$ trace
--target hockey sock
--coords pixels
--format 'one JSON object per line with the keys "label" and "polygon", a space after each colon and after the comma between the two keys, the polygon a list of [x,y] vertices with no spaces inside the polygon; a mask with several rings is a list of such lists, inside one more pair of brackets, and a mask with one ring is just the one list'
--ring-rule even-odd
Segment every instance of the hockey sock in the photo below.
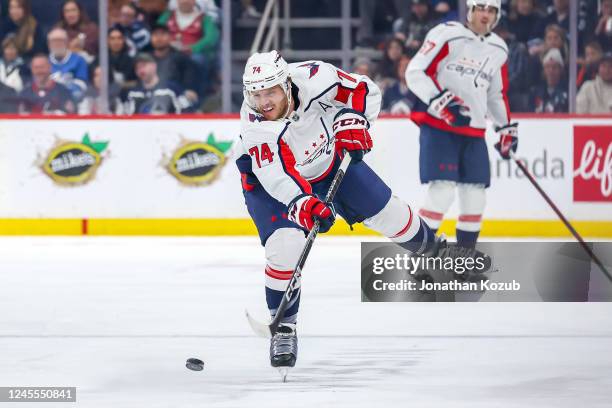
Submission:
{"label": "hockey sock", "polygon": [[[265,271],[266,275],[266,286],[265,290],[266,294],[266,300],[272,319],[276,314],[276,312],[282,300],[285,290],[293,272],[294,271],[279,271],[267,266]],[[300,300],[300,296],[301,290],[298,288],[293,294],[281,323],[296,323]]]}
{"label": "hockey sock", "polygon": [[471,248],[475,248],[476,244],[480,231],[467,231],[457,228],[456,231],[457,244],[464,247]]}
{"label": "hockey sock", "polygon": [[419,223],[419,228],[415,235],[406,242],[399,243],[399,245],[408,250],[414,253],[419,254],[423,253],[427,250],[430,245],[434,243],[436,239],[433,231],[419,216],[417,219]]}

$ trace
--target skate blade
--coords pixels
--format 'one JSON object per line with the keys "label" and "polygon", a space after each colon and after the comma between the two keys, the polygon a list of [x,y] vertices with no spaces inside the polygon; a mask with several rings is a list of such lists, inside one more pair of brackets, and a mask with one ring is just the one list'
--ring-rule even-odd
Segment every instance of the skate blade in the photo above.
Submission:
{"label": "skate blade", "polygon": [[279,374],[281,375],[281,379],[283,383],[287,382],[287,376],[289,372],[290,367],[278,367]]}

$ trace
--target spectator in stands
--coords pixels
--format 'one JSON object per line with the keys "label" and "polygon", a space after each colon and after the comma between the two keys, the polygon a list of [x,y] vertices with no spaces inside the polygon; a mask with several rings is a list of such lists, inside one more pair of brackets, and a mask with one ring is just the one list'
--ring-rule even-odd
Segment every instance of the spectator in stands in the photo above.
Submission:
{"label": "spectator in stands", "polygon": [[21,91],[20,96],[20,102],[19,111],[23,113],[33,113],[58,114],[75,113],[76,106],[72,98],[71,92],[63,85],[54,81],[51,77],[51,67],[47,55],[43,54],[36,54],[31,61],[32,82]]}
{"label": "spectator in stands", "polygon": [[[97,66],[93,66],[90,75],[92,82],[89,86],[82,101],[78,105],[78,113],[83,115],[94,114],[100,114],[105,113],[102,109],[102,104],[100,94],[102,75],[101,67]],[[109,113],[122,114],[122,105],[119,99],[120,87],[112,81],[112,77],[109,76],[108,93]]]}
{"label": "spectator in stands", "polygon": [[78,1],[74,0],[65,0],[62,8],[61,19],[55,26],[64,29],[67,33],[69,41],[69,49],[74,53],[81,55],[88,62],[93,61],[97,55],[98,51],[98,25],[90,20],[86,12]]}
{"label": "spectator in stands", "polygon": [[406,56],[402,56],[397,66],[396,76],[397,80],[394,85],[393,85],[384,92],[382,103],[382,110],[394,115],[409,114],[411,111],[415,101],[414,98],[411,98],[405,76],[405,72],[407,67],[410,62],[410,58]]}
{"label": "spectator in stands", "polygon": [[596,37],[598,41],[601,45],[603,49],[607,51],[612,49],[612,0],[602,0],[600,7],[600,13],[598,21],[594,32]]}
{"label": "spectator in stands", "polygon": [[153,26],[159,17],[166,11],[168,4],[168,0],[132,0],[137,6],[143,17],[142,21],[149,27]]}
{"label": "spectator in stands", "polygon": [[531,106],[533,112],[540,113],[556,113],[568,111],[568,88],[567,84],[563,82],[565,64],[560,51],[554,48],[549,50],[543,59],[544,76],[545,82],[538,85],[533,89],[531,100]]}
{"label": "spectator in stands", "polygon": [[136,6],[132,3],[129,3],[122,6],[120,10],[119,21],[114,27],[120,28],[123,32],[127,40],[131,42],[138,51],[141,51],[149,48],[150,44],[150,33],[144,22],[137,19],[138,13]]}
{"label": "spectator in stands", "polygon": [[[549,50],[554,49],[560,51],[565,66],[567,66],[569,62],[569,48],[564,30],[559,26],[555,24],[552,24],[546,27],[544,42],[536,46],[529,47],[529,51],[533,56],[531,59],[531,63],[534,68],[533,68],[532,72],[537,73],[542,72],[542,60]],[[537,74],[535,75],[539,76],[541,75]]]}
{"label": "spectator in stands", "polygon": [[608,53],[604,55],[599,63],[598,73],[595,79],[585,82],[583,86],[580,90],[577,96],[577,113],[592,114],[612,114],[612,53]]}
{"label": "spectator in stands", "polygon": [[377,83],[381,89],[383,91],[394,83],[396,79],[397,66],[401,57],[405,55],[403,41],[397,38],[391,38],[386,44],[383,56],[377,68],[375,78]]}
{"label": "spectator in stands", "polygon": [[372,63],[370,59],[366,57],[359,57],[355,59],[351,72],[361,75],[372,77],[372,68],[371,70]]}
{"label": "spectator in stands", "polygon": [[185,90],[185,94],[192,104],[197,104],[198,98],[197,88],[200,88],[197,81],[206,81],[208,78],[198,78],[198,72],[194,62],[189,59],[186,55],[176,50],[171,47],[171,37],[167,27],[163,25],[156,25],[152,31],[151,41],[153,49],[153,56],[157,64],[157,72],[161,82],[169,81],[173,82],[181,86]]}
{"label": "spectator in stands", "polygon": [[[216,4],[214,0],[196,0],[196,7],[201,11],[202,11],[212,18],[215,23],[219,23],[219,9]],[[252,17],[257,18],[261,17],[261,13],[258,12],[252,4],[249,4],[245,8],[243,13],[245,17]],[[178,5],[177,0],[170,0],[168,4],[168,9],[172,11],[177,9]],[[249,8],[248,6],[252,6]]]}
{"label": "spectator in stands", "polygon": [[177,0],[177,10],[169,10],[163,14],[158,21],[159,24],[167,26],[172,40],[172,46],[176,49],[189,55],[198,63],[204,65],[209,65],[214,58],[217,48],[219,40],[219,30],[213,19],[204,12],[195,7],[195,0]]}
{"label": "spectator in stands", "polygon": [[509,17],[510,25],[510,29],[515,36],[516,40],[527,44],[529,40],[537,38],[540,30],[541,18],[536,9],[536,0],[514,0],[511,4],[511,11]]}
{"label": "spectator in stands", "polygon": [[1,82],[0,83],[0,113],[16,113],[18,108],[17,93],[14,88],[8,86]]}
{"label": "spectator in stands", "polygon": [[455,21],[459,20],[457,2],[457,0],[433,0],[433,6],[435,11],[439,16],[440,22]]}
{"label": "spectator in stands", "polygon": [[577,87],[580,88],[585,81],[592,80],[596,77],[598,69],[599,63],[603,55],[603,51],[600,44],[596,41],[592,41],[586,44],[584,52],[584,58],[579,59],[579,70],[577,74]]}
{"label": "spectator in stands", "polygon": [[133,49],[132,51],[125,40],[123,32],[120,28],[116,27],[110,29],[108,35],[109,60],[109,64],[112,74],[113,81],[122,88],[130,88],[136,85],[136,80],[137,80],[134,69]]}
{"label": "spectator in stands", "polygon": [[139,82],[137,86],[124,93],[124,111],[128,114],[178,114],[192,110],[192,107],[182,90],[179,86],[170,82],[161,82],[157,72],[157,65],[152,55],[145,53],[141,53],[136,58],[135,64],[136,72]]}
{"label": "spectator in stands", "polygon": [[511,85],[508,91],[508,96],[510,107],[512,112],[526,112],[529,108],[529,91],[534,84],[534,80],[539,76],[539,65],[534,65],[531,61],[526,45],[516,40],[514,34],[510,31],[508,19],[503,16],[495,28],[495,32],[505,41],[508,47],[508,78]]}
{"label": "spectator in stands", "polygon": [[27,60],[36,53],[47,52],[46,44],[43,32],[37,21],[31,14],[31,8],[29,0],[9,0],[8,17],[4,18],[0,26],[0,41],[10,34],[14,34],[18,52],[23,58]]}
{"label": "spectator in stands", "polygon": [[131,0],[108,0],[108,22],[110,27],[117,25],[121,20],[120,13],[121,15],[121,8],[125,5],[131,2]]}
{"label": "spectator in stands", "polygon": [[568,64],[569,54],[569,47],[565,30],[557,24],[551,24],[545,27],[544,44],[544,50],[542,54],[543,55],[549,50],[555,48],[559,50],[564,60],[564,63]]}
{"label": "spectator in stands", "polygon": [[375,27],[383,30],[384,36],[393,32],[387,27],[403,25],[405,21],[408,21],[410,17],[410,0],[394,0],[390,1],[370,0],[358,0],[358,6],[360,19],[356,34],[356,38],[357,46],[361,48],[372,48],[376,46],[378,41],[377,35],[382,33],[375,32]]}
{"label": "spectator in stands", "polygon": [[70,51],[67,32],[61,28],[54,28],[48,34],[49,59],[52,66],[52,76],[54,80],[66,86],[71,92],[75,101],[80,101],[87,87],[88,77],[88,69],[86,61],[79,55]]}
{"label": "spectator in stands", "polygon": [[22,58],[18,54],[17,46],[13,35],[10,35],[2,41],[2,57],[0,60],[0,82],[12,88],[17,92],[20,92],[29,78],[29,72]]}
{"label": "spectator in stands", "polygon": [[[569,0],[554,0],[553,3],[554,6],[553,11],[542,19],[542,23],[541,25],[542,29],[546,27],[551,24],[555,24],[563,28],[565,32],[569,32]],[[543,36],[543,31],[541,31],[538,36]]]}
{"label": "spectator in stands", "polygon": [[399,22],[394,28],[395,36],[403,40],[406,48],[414,53],[420,48],[425,37],[429,30],[435,26],[440,21],[440,16],[436,13],[431,4],[430,0],[412,0],[411,13],[409,20]]}

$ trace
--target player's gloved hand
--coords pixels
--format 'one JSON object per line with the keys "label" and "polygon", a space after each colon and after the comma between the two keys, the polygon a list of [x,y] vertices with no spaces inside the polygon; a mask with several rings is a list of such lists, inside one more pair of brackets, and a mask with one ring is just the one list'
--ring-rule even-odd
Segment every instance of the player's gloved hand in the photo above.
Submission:
{"label": "player's gloved hand", "polygon": [[498,142],[494,145],[495,149],[499,152],[502,158],[506,160],[510,159],[510,151],[516,152],[518,145],[518,123],[511,123],[502,127],[496,128],[496,131],[500,138]]}
{"label": "player's gloved hand", "polygon": [[443,90],[429,102],[428,113],[441,120],[445,121],[448,125],[458,127],[465,126],[469,126],[470,123],[469,108],[462,99],[447,90]]}
{"label": "player's gloved hand", "polygon": [[302,195],[293,200],[288,207],[288,218],[302,227],[310,231],[313,227],[316,219],[320,220],[319,232],[323,233],[328,231],[334,223],[335,219],[334,213],[330,207],[316,197],[311,195]]}
{"label": "player's gloved hand", "polygon": [[335,149],[341,155],[344,150],[348,151],[354,161],[359,161],[363,159],[364,154],[368,152],[372,149],[373,143],[370,135],[368,131],[369,126],[369,122],[363,114],[352,109],[344,108],[339,111],[334,118],[333,129],[335,137]]}

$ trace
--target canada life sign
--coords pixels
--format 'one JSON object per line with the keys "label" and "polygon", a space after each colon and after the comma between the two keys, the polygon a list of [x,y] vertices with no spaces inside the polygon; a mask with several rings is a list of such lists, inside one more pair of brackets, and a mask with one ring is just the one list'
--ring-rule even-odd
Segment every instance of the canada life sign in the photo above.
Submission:
{"label": "canada life sign", "polygon": [[612,126],[574,126],[573,187],[573,198],[575,202],[612,202]]}

